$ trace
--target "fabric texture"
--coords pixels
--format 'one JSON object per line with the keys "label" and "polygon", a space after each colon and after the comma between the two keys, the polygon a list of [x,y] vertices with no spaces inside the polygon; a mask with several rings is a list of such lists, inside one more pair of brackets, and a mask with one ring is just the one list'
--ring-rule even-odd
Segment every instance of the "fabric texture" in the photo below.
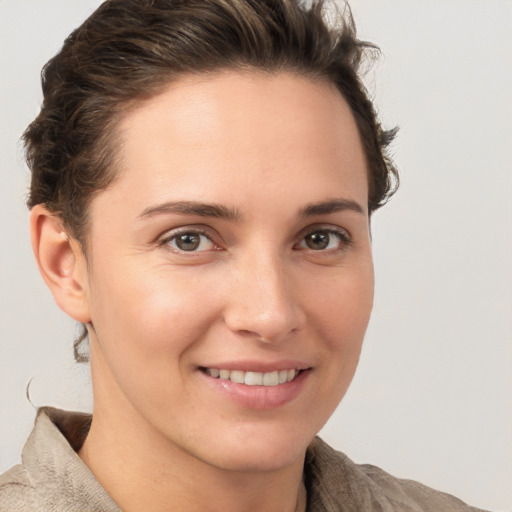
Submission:
{"label": "fabric texture", "polygon": [[[34,428],[23,450],[21,463],[0,476],[0,512],[122,512],[112,500],[77,454],[88,432],[91,421],[91,415],[63,411],[52,408],[41,408],[38,413]],[[305,462],[305,476],[308,495],[308,512],[482,512],[445,493],[441,493],[416,482],[398,479],[376,467],[368,465],[357,465],[345,455],[331,448],[319,438],[315,438],[308,450]]]}

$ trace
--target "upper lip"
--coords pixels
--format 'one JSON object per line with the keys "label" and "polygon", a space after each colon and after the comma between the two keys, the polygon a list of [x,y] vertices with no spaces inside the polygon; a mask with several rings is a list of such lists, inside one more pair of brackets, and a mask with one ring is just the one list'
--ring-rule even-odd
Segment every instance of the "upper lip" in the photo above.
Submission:
{"label": "upper lip", "polygon": [[200,368],[222,369],[232,371],[238,370],[248,372],[257,372],[266,373],[275,371],[295,369],[296,370],[303,370],[311,368],[311,365],[302,361],[292,360],[283,360],[272,362],[268,362],[244,360],[242,361],[216,362],[205,365],[201,365]]}

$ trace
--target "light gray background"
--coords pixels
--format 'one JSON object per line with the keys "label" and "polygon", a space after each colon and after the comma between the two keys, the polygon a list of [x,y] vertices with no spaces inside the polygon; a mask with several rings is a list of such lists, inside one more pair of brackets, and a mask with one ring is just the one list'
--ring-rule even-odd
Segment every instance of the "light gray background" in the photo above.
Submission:
{"label": "light gray background", "polygon": [[[494,510],[512,510],[512,74],[512,2],[506,0],[353,0],[352,5],[361,36],[377,43],[385,54],[376,70],[367,77],[386,125],[402,127],[393,151],[403,176],[400,194],[373,218],[374,247],[377,282],[374,314],[365,342],[361,363],[351,390],[323,432],[323,437],[357,461],[374,463],[398,476],[415,479],[458,496],[472,504]],[[40,100],[39,69],[58,49],[65,36],[99,4],[99,0],[0,0],[0,166],[1,170],[0,233],[0,473],[19,460],[20,449],[31,428],[35,411],[24,395],[28,382],[33,403],[87,410],[92,406],[87,366],[74,365],[71,347],[76,328],[55,306],[32,261],[24,202],[28,177],[17,138],[37,112]]]}

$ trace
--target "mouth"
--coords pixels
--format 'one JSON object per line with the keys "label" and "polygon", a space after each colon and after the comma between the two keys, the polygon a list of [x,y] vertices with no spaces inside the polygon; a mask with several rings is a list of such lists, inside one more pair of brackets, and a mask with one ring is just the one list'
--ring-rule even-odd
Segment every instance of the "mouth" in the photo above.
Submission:
{"label": "mouth", "polygon": [[245,361],[237,363],[223,363],[210,367],[204,366],[198,368],[200,375],[204,376],[203,380],[216,396],[225,397],[231,402],[246,409],[257,410],[269,410],[281,407],[295,400],[306,386],[313,368],[306,364],[289,361],[275,364],[270,366],[260,362]]}
{"label": "mouth", "polygon": [[293,369],[285,369],[268,372],[263,372],[209,368],[204,367],[199,369],[209,376],[216,379],[230,381],[239,384],[244,384],[248,386],[257,386],[274,387],[294,381],[304,370]]}

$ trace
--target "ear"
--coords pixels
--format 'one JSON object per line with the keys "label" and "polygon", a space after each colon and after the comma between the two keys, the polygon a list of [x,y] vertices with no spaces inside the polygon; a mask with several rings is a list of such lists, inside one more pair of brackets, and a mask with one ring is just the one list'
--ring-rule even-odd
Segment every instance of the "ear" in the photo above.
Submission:
{"label": "ear", "polygon": [[52,293],[57,305],[66,313],[77,321],[85,324],[91,322],[88,298],[88,286],[87,263],[80,244],[65,232],[62,220],[56,215],[51,213],[43,205],[37,205],[32,208],[30,216],[30,226],[32,247],[41,275]]}

